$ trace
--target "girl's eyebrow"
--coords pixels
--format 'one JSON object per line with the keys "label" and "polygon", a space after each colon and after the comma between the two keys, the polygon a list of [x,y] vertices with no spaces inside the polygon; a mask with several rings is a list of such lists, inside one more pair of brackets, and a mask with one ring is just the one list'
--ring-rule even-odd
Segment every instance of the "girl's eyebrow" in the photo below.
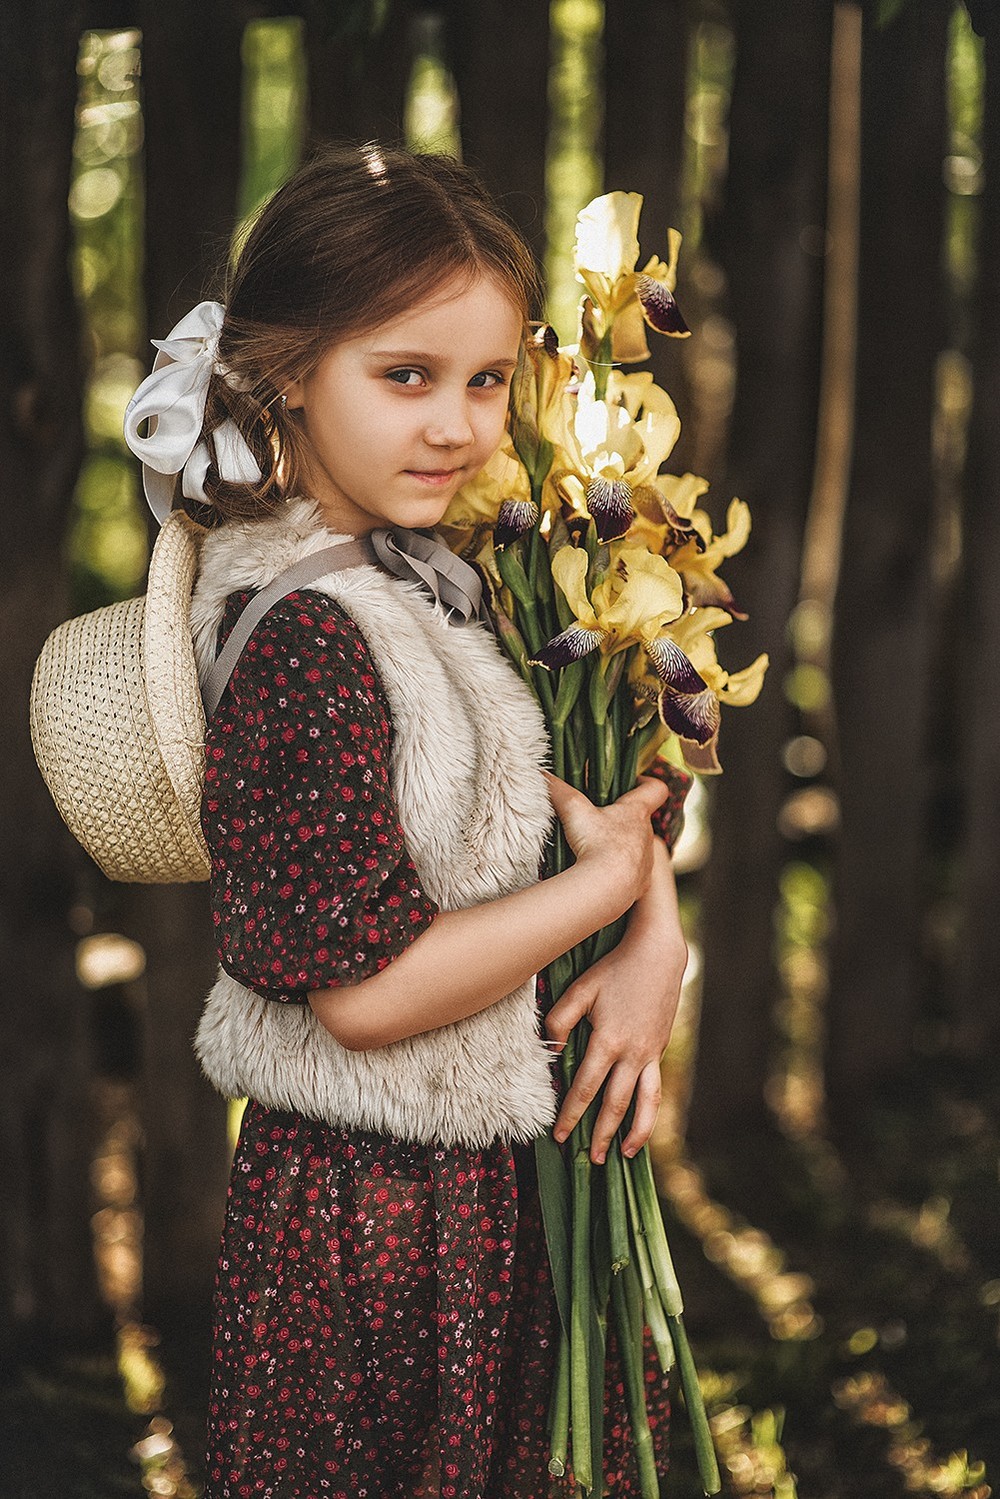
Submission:
{"label": "girl's eyebrow", "polygon": [[[433,364],[439,361],[439,357],[425,351],[405,350],[389,350],[373,349],[368,351],[368,357],[373,360],[397,363]],[[483,362],[482,368],[493,367],[508,369],[516,368],[517,358],[502,357]]]}

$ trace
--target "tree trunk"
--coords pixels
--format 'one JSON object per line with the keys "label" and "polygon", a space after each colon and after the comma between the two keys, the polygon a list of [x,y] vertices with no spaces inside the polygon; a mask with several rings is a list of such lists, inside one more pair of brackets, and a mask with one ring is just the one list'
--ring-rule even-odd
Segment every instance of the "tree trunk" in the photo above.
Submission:
{"label": "tree trunk", "polygon": [[[604,128],[604,178],[606,191],[635,191],[643,194],[640,267],[654,254],[666,259],[667,228],[683,229],[683,181],[689,38],[689,0],[606,0],[604,29],[606,93]],[[683,421],[690,410],[683,358],[684,342],[650,333],[651,368],[656,382],[671,393]],[[671,472],[683,472],[689,447],[685,430],[671,458]],[[685,262],[682,254],[678,300],[684,309],[683,281]]]}
{"label": "tree trunk", "polygon": [[866,21],[862,70],[862,147],[859,314],[854,462],[845,517],[843,559],[836,605],[832,665],[840,761],[842,822],[836,873],[836,936],[832,952],[828,1034],[828,1107],[837,1127],[849,1129],[857,1104],[877,1079],[901,1067],[909,1059],[921,995],[921,932],[925,878],[928,757],[926,742],[931,612],[930,538],[933,501],[932,430],[936,358],[942,345],[942,162],[946,149],[945,74],[949,0],[911,0],[883,31]]}
{"label": "tree trunk", "polygon": [[360,30],[325,0],[309,0],[304,7],[309,96],[308,133],[312,143],[334,140],[364,141],[373,139],[396,145],[402,140],[406,91],[413,63],[412,5],[409,0],[390,0],[386,22],[374,36]]}
{"label": "tree trunk", "polygon": [[995,998],[1000,990],[1000,955],[992,897],[1000,882],[1000,724],[996,721],[1000,699],[1000,490],[1000,334],[1000,16],[996,16],[985,42],[986,79],[983,118],[984,191],[981,201],[973,369],[974,389],[967,452],[961,600],[964,613],[960,654],[965,688],[956,704],[964,727],[958,738],[963,748],[962,778],[965,800],[963,882],[964,940],[961,945],[955,1045],[966,1056],[996,1055],[1000,1047],[1000,1019]]}
{"label": "tree trunk", "polygon": [[206,885],[152,888],[135,886],[130,891],[128,930],[143,946],[147,962],[143,1040],[144,1220],[144,1314],[160,1325],[171,1325],[179,1313],[188,1321],[194,1307],[206,1318],[219,1244],[229,1163],[225,1106],[201,1073],[191,1045],[202,1003],[216,974]]}
{"label": "tree trunk", "polygon": [[[147,951],[144,1107],[145,1308],[148,1314],[166,1319],[169,1310],[206,1297],[210,1289],[218,1244],[229,1156],[223,1104],[200,1075],[190,1051],[192,1030],[214,966],[205,885],[135,888],[130,897],[131,929]],[[146,305],[150,336],[164,337],[173,323],[213,287],[214,274],[224,268],[236,215],[240,158],[241,21],[230,4],[209,7],[186,0],[169,6],[142,6],[144,107],[146,135]],[[206,60],[211,59],[211,79],[207,87]]]}
{"label": "tree trunk", "polygon": [[717,523],[732,492],[750,503],[754,530],[745,552],[726,567],[726,577],[751,620],[733,627],[719,644],[726,665],[741,666],[765,649],[772,659],[764,691],[754,708],[724,712],[720,752],[726,771],[715,786],[712,856],[704,887],[704,983],[697,1070],[689,1120],[692,1149],[709,1149],[739,1131],[763,1126],[777,991],[773,928],[783,850],[776,823],[785,787],[780,753],[792,723],[782,688],[789,661],[787,622],[799,589],[802,541],[814,459],[822,311],[822,262],[812,245],[825,218],[827,123],[832,1],[803,8],[796,0],[747,1],[736,9],[736,64],[731,115],[729,172],[722,248],[737,342],[737,381],[730,435],[730,485],[713,499]]}
{"label": "tree trunk", "polygon": [[529,242],[540,264],[545,253],[545,180],[549,46],[548,7],[531,0],[482,0],[474,6],[454,0],[447,9],[449,54],[461,103],[461,134],[464,160],[476,171]]}
{"label": "tree trunk", "polygon": [[240,156],[242,18],[231,0],[206,6],[198,0],[173,0],[167,5],[140,0],[137,19],[142,31],[146,198],[146,281],[149,336],[163,338],[176,320],[217,287],[217,275],[225,270],[237,209]]}
{"label": "tree trunk", "polygon": [[4,748],[2,811],[6,855],[0,873],[0,965],[5,976],[4,1004],[0,1008],[0,1127],[5,1145],[0,1176],[0,1339],[21,1331],[67,1336],[92,1330],[100,1317],[91,1253],[89,1168],[96,1127],[89,1095],[91,1064],[87,1006],[74,974],[74,940],[68,917],[83,859],[62,825],[34,764],[26,714],[32,668],[46,635],[68,612],[62,550],[66,520],[83,450],[81,418],[82,375],[78,322],[69,272],[70,227],[67,207],[76,103],[76,64],[84,8],[70,0],[39,0],[34,6],[0,8],[0,151],[5,169],[5,202],[1,225],[0,472],[3,477],[0,534],[5,576],[0,630],[4,643],[0,719]]}

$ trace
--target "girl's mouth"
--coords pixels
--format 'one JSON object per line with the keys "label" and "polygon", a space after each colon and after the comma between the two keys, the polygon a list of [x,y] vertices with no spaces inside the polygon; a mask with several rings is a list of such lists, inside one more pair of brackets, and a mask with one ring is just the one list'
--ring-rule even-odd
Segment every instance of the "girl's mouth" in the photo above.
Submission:
{"label": "girl's mouth", "polygon": [[430,487],[436,487],[443,486],[450,482],[459,472],[458,468],[441,470],[406,470],[409,476]]}

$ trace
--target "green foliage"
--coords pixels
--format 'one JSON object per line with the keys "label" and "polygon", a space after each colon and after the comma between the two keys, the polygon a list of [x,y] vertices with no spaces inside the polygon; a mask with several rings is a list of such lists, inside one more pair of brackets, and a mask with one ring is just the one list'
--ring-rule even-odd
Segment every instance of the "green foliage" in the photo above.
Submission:
{"label": "green foliage", "polygon": [[137,31],[85,32],[78,57],[79,99],[69,206],[74,235],[72,266],[91,369],[83,413],[90,454],[83,466],[75,493],[67,541],[76,608],[91,608],[135,593],[141,581],[147,561],[145,528],[141,517],[136,469],[125,448],[121,426],[123,409],[142,372],[136,356],[143,325],[140,155],[143,131],[139,91],[140,37]]}
{"label": "green foliage", "polygon": [[954,337],[961,348],[967,346],[969,333],[965,306],[971,298],[976,276],[979,203],[984,181],[981,144],[984,85],[984,43],[973,31],[966,9],[958,5],[952,15],[949,38],[948,69],[949,149],[944,165],[944,177],[948,192],[946,203],[946,265],[958,307]]}
{"label": "green foliage", "polygon": [[547,316],[563,342],[575,341],[579,292],[573,263],[574,229],[577,214],[588,201],[601,192],[602,164],[599,145],[604,108],[599,76],[604,11],[598,0],[552,0],[550,11],[552,65],[549,94],[550,120],[546,175],[546,228],[549,247],[545,267],[548,296]]}
{"label": "green foliage", "polygon": [[796,861],[786,865],[782,871],[780,887],[781,901],[778,917],[779,938],[783,948],[792,947],[817,948],[823,943],[828,933],[830,892],[828,879],[815,866],[804,861]]}
{"label": "green foliage", "polygon": [[428,154],[444,154],[461,158],[461,139],[459,127],[459,101],[454,79],[447,65],[442,17],[426,13],[420,19],[416,54],[410,79],[405,111],[404,140],[411,150]]}
{"label": "green foliage", "polygon": [[242,53],[244,71],[243,122],[243,171],[240,192],[240,212],[242,221],[252,217],[297,166],[300,159],[305,130],[306,74],[303,22],[295,17],[251,21],[245,28]]}

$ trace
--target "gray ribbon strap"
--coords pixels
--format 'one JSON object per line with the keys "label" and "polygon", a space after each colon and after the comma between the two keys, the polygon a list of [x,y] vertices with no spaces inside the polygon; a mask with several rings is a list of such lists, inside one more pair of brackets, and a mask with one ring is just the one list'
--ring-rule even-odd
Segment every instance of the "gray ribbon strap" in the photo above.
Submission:
{"label": "gray ribbon strap", "polygon": [[202,696],[207,719],[213,718],[239,658],[254,630],[271,607],[290,593],[304,587],[329,572],[371,563],[371,554],[361,539],[354,539],[311,553],[280,574],[250,600],[241,613],[225,644],[202,683]]}
{"label": "gray ribbon strap", "polygon": [[480,579],[475,569],[451,552],[447,546],[424,533],[402,529],[384,529],[310,553],[280,574],[247,603],[202,684],[202,697],[208,721],[214,716],[235,667],[251,635],[271,607],[292,592],[305,587],[330,572],[366,565],[375,565],[403,580],[419,583],[446,611],[450,624],[465,625],[478,620],[491,626]]}
{"label": "gray ribbon strap", "polygon": [[426,533],[399,528],[374,530],[367,538],[375,558],[383,569],[402,579],[421,583],[445,610],[451,624],[465,625],[477,621],[490,624],[483,597],[482,581],[475,569],[456,555],[445,545]]}

